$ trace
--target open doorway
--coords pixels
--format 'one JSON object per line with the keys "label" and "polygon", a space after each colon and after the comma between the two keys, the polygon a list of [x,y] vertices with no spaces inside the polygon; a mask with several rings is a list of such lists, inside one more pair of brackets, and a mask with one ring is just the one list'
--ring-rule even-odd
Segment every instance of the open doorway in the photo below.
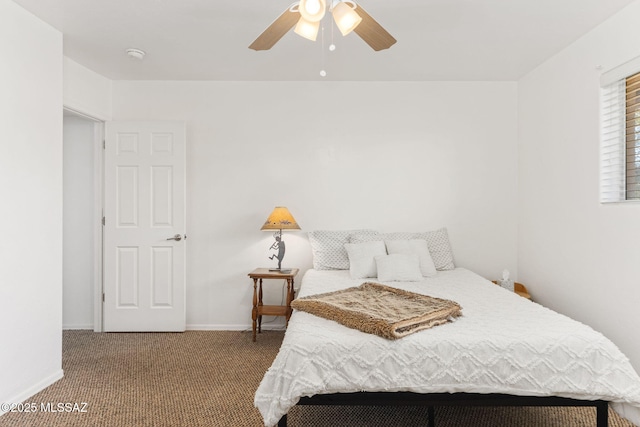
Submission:
{"label": "open doorway", "polygon": [[183,122],[105,122],[65,108],[63,124],[63,329],[92,329],[97,332],[110,331],[185,331],[186,252],[185,209],[186,131]]}
{"label": "open doorway", "polygon": [[101,332],[102,324],[101,300],[102,274],[102,177],[102,142],[103,124],[99,121],[65,109],[63,124],[63,329],[91,329]]}

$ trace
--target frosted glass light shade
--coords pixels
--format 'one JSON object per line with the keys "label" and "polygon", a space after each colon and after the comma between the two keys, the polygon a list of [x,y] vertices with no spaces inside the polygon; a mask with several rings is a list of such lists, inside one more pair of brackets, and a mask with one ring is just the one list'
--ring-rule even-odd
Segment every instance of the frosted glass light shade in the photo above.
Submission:
{"label": "frosted glass light shade", "polygon": [[316,41],[317,35],[319,31],[320,22],[310,22],[301,17],[295,27],[294,32],[303,37],[312,41]]}
{"label": "frosted glass light shade", "polygon": [[343,36],[345,36],[351,32],[361,23],[362,19],[353,8],[352,8],[344,2],[341,1],[336,5],[333,8],[332,14],[336,24]]}
{"label": "frosted glass light shade", "polygon": [[306,21],[311,22],[318,22],[324,17],[326,10],[326,4],[325,0],[300,0],[299,7],[299,13]]}

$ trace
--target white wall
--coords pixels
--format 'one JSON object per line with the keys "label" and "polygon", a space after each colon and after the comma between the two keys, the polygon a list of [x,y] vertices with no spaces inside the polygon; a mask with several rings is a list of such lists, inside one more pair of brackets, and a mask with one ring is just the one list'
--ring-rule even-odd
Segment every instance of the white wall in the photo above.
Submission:
{"label": "white wall", "polygon": [[63,144],[64,148],[63,179],[63,329],[92,329],[94,320],[93,316],[94,274],[94,143],[94,122],[79,117],[65,116],[63,126]]}
{"label": "white wall", "polygon": [[96,119],[105,120],[110,120],[112,107],[112,81],[94,72],[66,57],[63,57],[63,103],[66,108],[79,112]]}
{"label": "white wall", "polygon": [[599,200],[599,82],[600,74],[640,54],[640,48],[637,42],[640,38],[640,1],[636,1],[526,76],[519,83],[519,245],[518,271],[520,279],[528,285],[534,298],[541,303],[588,324],[612,339],[631,360],[636,370],[640,370],[640,342],[636,330],[640,322],[640,204],[619,205],[600,205]]}
{"label": "white wall", "polygon": [[[287,206],[304,231],[286,233],[287,253],[283,266],[311,267],[311,254],[305,232],[317,229],[375,228],[384,231],[422,231],[448,226],[457,263],[495,279],[505,267],[516,273],[517,95],[515,83],[426,83],[238,82],[136,82],[114,81],[114,120],[149,119],[186,121],[188,136],[187,157],[188,255],[187,324],[191,327],[245,328],[250,324],[252,285],[246,274],[256,267],[273,265],[267,258],[272,235],[258,230],[275,205]],[[272,286],[270,297],[280,301],[279,286]]]}
{"label": "white wall", "polygon": [[0,0],[0,128],[2,132],[0,143],[0,195],[2,199],[0,210],[0,386],[0,402],[18,402],[30,396],[62,376],[61,354],[62,328],[62,35],[9,0]]}

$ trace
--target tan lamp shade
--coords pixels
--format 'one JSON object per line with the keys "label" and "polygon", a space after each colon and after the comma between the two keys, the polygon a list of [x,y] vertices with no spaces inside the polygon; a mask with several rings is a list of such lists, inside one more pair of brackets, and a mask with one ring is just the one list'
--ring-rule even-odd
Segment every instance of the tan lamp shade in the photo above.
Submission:
{"label": "tan lamp shade", "polygon": [[265,222],[261,229],[262,230],[274,230],[291,229],[300,230],[300,228],[296,221],[286,207],[275,207],[274,209]]}

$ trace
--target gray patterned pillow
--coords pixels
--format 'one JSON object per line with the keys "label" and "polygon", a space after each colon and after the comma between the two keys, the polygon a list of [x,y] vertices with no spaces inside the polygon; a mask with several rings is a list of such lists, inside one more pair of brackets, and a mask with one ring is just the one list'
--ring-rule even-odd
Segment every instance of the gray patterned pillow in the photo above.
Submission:
{"label": "gray patterned pillow", "polygon": [[350,266],[347,252],[344,246],[345,243],[350,243],[349,236],[356,234],[364,236],[373,236],[378,233],[374,230],[361,229],[363,230],[341,230],[337,231],[329,230],[321,230],[309,232],[308,235],[312,250],[313,258],[313,268],[317,270],[348,270]]}
{"label": "gray patterned pillow", "polygon": [[415,236],[419,233],[409,232],[394,232],[392,233],[385,233],[365,234],[355,233],[350,236],[350,243],[362,243],[377,240],[389,241],[394,240],[407,240],[419,238],[423,238]]}
{"label": "gray patterned pillow", "polygon": [[417,235],[413,238],[425,239],[427,241],[430,253],[437,270],[441,271],[444,270],[452,270],[455,268],[454,259],[448,236],[447,228],[441,228],[437,230],[415,234]]}
{"label": "gray patterned pillow", "polygon": [[402,232],[371,234],[355,234],[350,237],[350,243],[360,243],[375,240],[385,240],[383,241],[398,240],[423,239],[427,241],[428,247],[436,269],[440,271],[447,270],[451,270],[455,268],[454,260],[446,228],[442,228],[433,231],[418,233]]}

